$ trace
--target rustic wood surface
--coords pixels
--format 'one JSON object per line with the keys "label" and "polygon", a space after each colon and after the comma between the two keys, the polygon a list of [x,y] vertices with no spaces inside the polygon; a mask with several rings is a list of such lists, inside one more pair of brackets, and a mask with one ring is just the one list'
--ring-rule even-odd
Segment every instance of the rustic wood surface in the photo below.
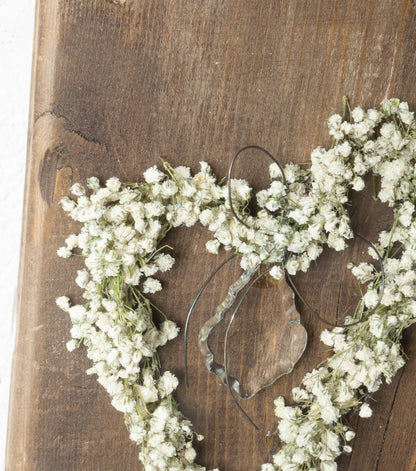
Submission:
{"label": "rustic wood surface", "polygon": [[[342,95],[348,95],[353,105],[377,106],[384,97],[399,96],[416,109],[416,12],[414,2],[404,0],[354,1],[311,0],[295,1],[240,1],[118,0],[39,0],[37,7],[27,174],[20,283],[18,335],[14,362],[6,469],[12,471],[106,471],[139,469],[136,446],[129,441],[122,415],[114,410],[105,391],[85,371],[90,365],[83,351],[66,352],[70,321],[55,305],[55,296],[66,294],[79,301],[81,295],[73,280],[81,260],[59,260],[55,252],[70,232],[79,228],[65,216],[57,203],[73,183],[92,175],[104,178],[114,175],[128,181],[138,180],[145,169],[164,155],[173,164],[186,164],[197,170],[200,159],[211,162],[218,176],[224,176],[232,155],[245,144],[261,144],[283,161],[307,162],[313,146],[329,144],[325,119],[342,108]],[[217,377],[207,372],[197,346],[197,333],[239,272],[235,265],[218,275],[202,300],[190,327],[190,389],[179,388],[178,397],[183,411],[206,438],[198,447],[201,464],[229,471],[258,469],[274,443],[264,435],[276,426],[272,400],[298,384],[302,376],[326,356],[318,337],[324,326],[301,303],[297,304],[309,337],[307,349],[294,371],[243,405],[263,430],[257,434],[237,411]],[[416,415],[413,409],[416,384],[416,330],[410,329],[405,336],[405,348],[410,360],[393,381],[374,395],[372,419],[350,418],[358,432],[353,453],[338,460],[342,471],[414,471],[416,460]],[[209,234],[199,228],[177,230],[169,239],[178,261],[156,303],[182,326],[192,297],[221,258],[206,254],[203,248]],[[343,255],[326,251],[314,271],[295,278],[300,291],[330,320],[341,318],[355,293],[345,267],[348,260],[360,260],[364,247],[356,242]],[[365,195],[354,196],[351,210],[354,226],[371,239],[392,222],[389,209],[372,201],[370,188]],[[241,344],[242,369],[252,354],[249,334],[269,318],[264,310],[241,317],[234,329]],[[183,379],[182,336],[163,349],[162,361]],[[245,163],[245,171],[256,184],[262,164]],[[271,290],[262,290],[264,306]]]}

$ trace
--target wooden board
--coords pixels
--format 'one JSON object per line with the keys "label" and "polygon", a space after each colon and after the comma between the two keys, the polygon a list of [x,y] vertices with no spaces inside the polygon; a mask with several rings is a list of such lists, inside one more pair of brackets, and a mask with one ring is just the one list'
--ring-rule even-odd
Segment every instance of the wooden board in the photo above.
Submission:
{"label": "wooden board", "polygon": [[[122,416],[111,407],[108,396],[93,378],[83,372],[90,366],[83,351],[68,353],[64,345],[69,338],[70,321],[55,305],[55,296],[67,294],[77,301],[81,296],[73,281],[81,260],[59,260],[55,252],[70,232],[79,228],[65,216],[57,203],[73,183],[94,175],[104,179],[113,175],[132,182],[162,154],[174,164],[186,164],[197,170],[200,159],[211,162],[218,176],[223,176],[234,153],[245,144],[260,144],[284,161],[306,162],[314,146],[329,144],[325,119],[342,108],[342,95],[348,95],[353,105],[377,106],[384,97],[399,96],[416,109],[415,53],[416,15],[414,3],[406,0],[352,1],[315,0],[289,1],[258,0],[254,1],[104,0],[38,0],[37,10],[19,300],[19,318],[13,374],[6,469],[12,471],[106,471],[139,469],[136,446],[129,441]],[[274,443],[264,432],[276,426],[272,400],[297,385],[304,374],[326,356],[318,335],[324,327],[303,305],[298,306],[309,335],[309,347],[294,371],[243,405],[258,422],[263,432],[257,434],[238,412],[216,377],[208,374],[197,348],[197,332],[238,272],[234,266],[216,280],[193,321],[190,336],[190,390],[180,387],[178,397],[184,412],[207,439],[198,447],[201,464],[229,471],[258,469]],[[410,360],[393,381],[374,395],[372,419],[352,420],[358,431],[353,453],[339,460],[342,471],[413,471],[416,461],[416,416],[413,410],[416,368],[416,330],[410,329],[405,336],[405,348]],[[161,295],[154,301],[182,326],[190,302],[204,279],[220,261],[202,249],[209,235],[199,228],[179,230],[170,237],[178,262]],[[327,250],[315,272],[296,278],[300,289],[318,302],[333,321],[344,300],[352,296],[353,284],[344,280],[346,261],[360,258],[360,247],[352,246],[349,252],[335,256]],[[391,223],[389,210],[371,201],[369,190],[365,196],[353,197],[352,214],[354,225],[370,238]],[[183,379],[182,336],[164,349],[162,361]],[[243,346],[249,348],[243,333],[256,327],[254,315],[239,325]],[[259,167],[248,163],[246,170],[255,184]]]}

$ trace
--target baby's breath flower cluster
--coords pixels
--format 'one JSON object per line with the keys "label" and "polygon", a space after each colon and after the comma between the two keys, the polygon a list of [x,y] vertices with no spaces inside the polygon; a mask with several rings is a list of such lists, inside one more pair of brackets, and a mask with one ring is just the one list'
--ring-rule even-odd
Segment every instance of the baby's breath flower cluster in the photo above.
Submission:
{"label": "baby's breath flower cluster", "polygon": [[[383,259],[384,279],[372,263],[361,263],[350,267],[358,280],[369,285],[353,317],[347,319],[348,327],[338,327],[322,332],[321,340],[334,351],[322,367],[306,375],[301,385],[293,390],[294,406],[286,406],[283,397],[275,400],[279,436],[284,445],[261,470],[291,471],[300,470],[331,471],[337,468],[335,460],[340,454],[350,452],[354,433],[343,421],[343,415],[355,409],[362,418],[372,415],[367,399],[384,381],[389,382],[404,362],[400,344],[402,332],[416,320],[416,223],[414,202],[416,198],[416,122],[406,103],[391,99],[383,102],[380,110],[355,108],[352,112],[346,103],[344,116],[334,115],[328,121],[329,131],[335,141],[329,150],[319,147],[312,152],[310,169],[288,163],[282,172],[276,163],[270,166],[271,186],[254,195],[246,181],[233,179],[230,185],[233,208],[246,223],[242,225],[231,212],[227,186],[217,182],[208,165],[202,161],[200,172],[193,176],[187,167],[172,167],[164,161],[164,172],[154,166],[144,172],[144,183],[124,184],[112,177],[102,187],[96,177],[87,180],[87,189],[76,183],[71,190],[76,199],[63,198],[62,207],[73,219],[82,223],[81,233],[69,236],[57,255],[65,258],[77,253],[85,257],[86,268],[78,271],[76,282],[83,289],[84,305],[72,305],[66,296],[58,298],[57,305],[69,314],[73,324],[68,350],[84,344],[93,365],[87,372],[95,375],[111,396],[113,406],[122,412],[132,440],[141,446],[140,458],[146,471],[167,470],[204,470],[195,462],[196,454],[193,445],[194,433],[188,420],[180,413],[172,395],[178,384],[177,377],[160,367],[157,349],[178,335],[179,328],[167,318],[158,324],[151,313],[155,308],[144,295],[159,291],[162,286],[156,274],[170,269],[175,261],[162,241],[171,228],[202,223],[214,236],[206,245],[208,252],[215,253],[222,247],[240,256],[242,270],[253,270],[263,264],[272,266],[270,274],[277,279],[306,270],[322,251],[324,244],[341,251],[353,235],[346,207],[351,189],[359,191],[364,188],[364,176],[369,172],[380,179],[379,199],[394,208],[393,229],[381,233],[376,246]],[[254,197],[259,209],[256,215],[249,214],[248,206]]]}

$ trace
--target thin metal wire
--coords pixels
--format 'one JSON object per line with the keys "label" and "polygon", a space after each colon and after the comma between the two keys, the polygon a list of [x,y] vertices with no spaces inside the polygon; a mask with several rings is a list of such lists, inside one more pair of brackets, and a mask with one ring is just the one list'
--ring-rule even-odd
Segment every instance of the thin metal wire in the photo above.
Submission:
{"label": "thin metal wire", "polygon": [[187,346],[188,332],[188,328],[191,316],[196,305],[200,297],[208,285],[216,274],[230,261],[237,255],[235,253],[224,261],[215,269],[204,283],[198,292],[191,306],[187,315],[184,330],[184,357],[185,379],[185,383],[186,387],[189,387],[188,376]]}
{"label": "thin metal wire", "polygon": [[[240,149],[235,155],[230,164],[228,172],[227,191],[228,189],[228,199],[231,211],[235,219],[247,228],[250,229],[255,229],[255,228],[247,224],[237,213],[234,208],[232,200],[231,182],[232,178],[232,171],[235,163],[238,157],[245,151],[251,149],[259,150],[267,155],[273,162],[277,164],[282,175],[283,184],[287,187],[287,183],[284,172],[282,167],[275,157],[271,154],[265,149],[259,146],[255,145],[249,145]],[[270,234],[274,234],[276,232],[263,231]]]}
{"label": "thin metal wire", "polygon": [[[272,269],[273,265],[251,280],[239,301],[231,317],[226,330],[224,341],[224,368],[227,387],[234,403],[243,415],[256,430],[261,431],[255,423],[249,416],[238,402],[235,396],[230,383],[230,377],[228,373],[228,339],[230,330],[243,301],[254,284]],[[227,186],[229,203],[231,212],[234,218],[244,226],[249,229],[256,229],[245,222],[237,213],[233,205],[231,184],[233,167],[238,157],[245,151],[250,149],[259,150],[268,156],[272,161],[276,163],[282,175],[283,184],[287,187],[287,181],[282,167],[275,157],[262,147],[254,145],[249,145],[240,149],[235,155],[229,167]],[[192,304],[186,318],[184,333],[184,352],[185,374],[185,383],[187,388],[189,386],[188,377],[187,344],[188,334],[188,330],[190,319],[197,302],[205,289],[217,273],[230,261],[237,255],[233,255],[220,264],[211,274],[201,287]],[[335,324],[328,321],[321,316],[305,299],[300,293],[289,274],[285,270],[287,278],[291,286],[297,295],[301,300],[313,313],[319,320],[328,325],[334,327],[350,327],[363,322],[364,318],[349,324]],[[369,241],[359,234],[355,233],[355,236],[361,239],[365,242],[373,249],[376,254],[380,264],[381,284],[379,291],[379,298],[375,307],[371,310],[367,312],[367,316],[373,313],[380,305],[384,293],[385,281],[385,276],[383,260],[375,246]],[[271,234],[276,233],[265,231]]]}
{"label": "thin metal wire", "polygon": [[318,311],[315,310],[300,293],[293,281],[292,277],[286,271],[286,275],[289,282],[291,286],[297,295],[301,300],[311,311],[319,320],[328,325],[332,327],[339,327],[344,328],[353,326],[362,323],[365,319],[367,317],[374,313],[381,303],[384,292],[385,282],[385,275],[383,259],[378,251],[374,245],[368,240],[358,233],[354,233],[354,235],[368,244],[371,249],[373,249],[377,256],[378,260],[380,264],[381,284],[379,291],[379,296],[378,301],[372,309],[366,313],[366,317],[361,318],[357,321],[347,324],[338,324],[328,321],[321,316]]}
{"label": "thin metal wire", "polygon": [[255,423],[249,416],[238,402],[234,395],[233,389],[230,384],[230,378],[228,372],[228,339],[230,330],[236,316],[242,303],[250,290],[254,284],[270,271],[272,267],[270,267],[252,279],[245,290],[236,306],[234,311],[231,317],[226,330],[224,342],[224,369],[227,387],[230,394],[232,398],[234,403],[240,411],[253,427],[259,432],[260,430],[258,426]]}

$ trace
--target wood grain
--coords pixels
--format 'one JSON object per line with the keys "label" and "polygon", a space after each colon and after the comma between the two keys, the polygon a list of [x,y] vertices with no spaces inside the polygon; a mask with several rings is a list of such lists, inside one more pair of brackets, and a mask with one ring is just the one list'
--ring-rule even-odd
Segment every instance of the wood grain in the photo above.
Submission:
{"label": "wood grain", "polygon": [[[261,144],[283,161],[307,162],[312,147],[329,143],[324,119],[341,108],[342,95],[348,95],[353,105],[376,106],[384,97],[399,96],[416,109],[415,7],[411,1],[385,0],[222,1],[132,0],[113,2],[102,0],[38,0],[37,8],[19,298],[19,317],[12,383],[6,470],[13,471],[106,471],[139,469],[136,446],[130,442],[121,415],[111,408],[109,398],[95,380],[84,373],[89,364],[83,351],[69,354],[64,347],[69,337],[70,320],[55,307],[55,296],[66,294],[79,301],[80,293],[73,282],[80,260],[62,261],[55,254],[67,235],[78,228],[66,218],[57,203],[73,183],[95,174],[103,179],[113,175],[132,182],[162,154],[174,164],[186,164],[197,170],[199,159],[211,162],[217,175],[223,176],[235,151],[247,144]],[[304,373],[318,364],[326,355],[318,337],[324,326],[302,305],[298,305],[309,339],[307,350],[293,372],[243,405],[260,426],[263,433],[257,434],[237,411],[219,380],[207,372],[197,346],[197,332],[224,295],[229,283],[239,275],[237,267],[222,272],[205,295],[190,332],[190,389],[179,388],[178,397],[184,412],[207,439],[199,446],[200,462],[210,468],[217,466],[226,471],[258,469],[274,443],[264,432],[275,427],[273,399],[298,384]],[[413,409],[416,367],[416,330],[410,329],[404,339],[409,361],[393,381],[374,396],[372,419],[351,418],[358,431],[352,455],[340,458],[341,471],[411,471],[416,465],[416,423]],[[220,259],[205,253],[203,247],[209,235],[199,228],[179,230],[169,238],[179,262],[166,280],[166,290],[154,301],[181,325],[193,296]],[[343,314],[343,301],[353,296],[353,285],[346,277],[346,261],[361,259],[361,246],[352,245],[347,253],[335,255],[326,251],[315,272],[297,277],[298,286],[332,321]],[[354,223],[369,238],[390,225],[391,215],[386,208],[373,202],[369,189],[366,195],[354,196],[351,211]],[[181,336],[163,350],[163,363],[183,379]],[[244,317],[240,326],[244,348],[251,348],[247,332],[256,328],[256,318]],[[254,184],[264,163],[246,163],[245,171]]]}

